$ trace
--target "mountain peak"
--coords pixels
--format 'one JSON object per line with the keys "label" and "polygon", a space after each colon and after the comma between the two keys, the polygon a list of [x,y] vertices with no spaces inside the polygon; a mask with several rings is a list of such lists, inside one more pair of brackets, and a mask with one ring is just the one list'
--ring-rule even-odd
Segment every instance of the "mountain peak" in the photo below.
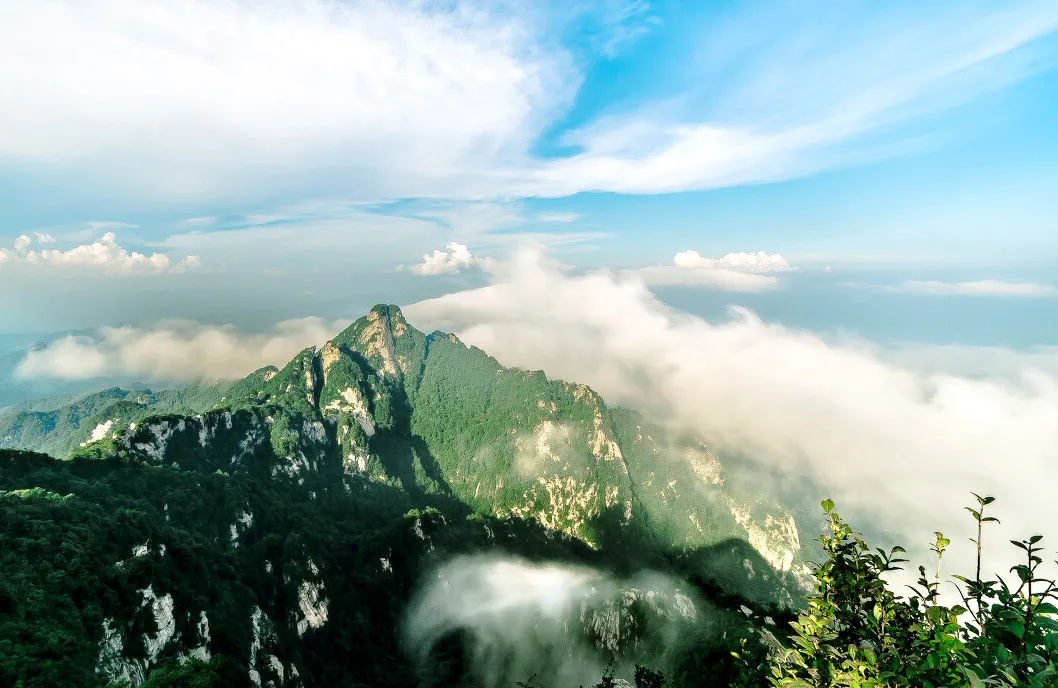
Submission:
{"label": "mountain peak", "polygon": [[389,304],[377,304],[371,308],[367,316],[368,323],[377,323],[382,327],[387,328],[394,337],[401,337],[410,327],[401,310],[397,305]]}
{"label": "mountain peak", "polygon": [[388,377],[399,378],[406,372],[407,363],[400,354],[402,340],[409,334],[421,334],[409,325],[399,307],[392,304],[377,304],[371,308],[367,315],[360,318],[330,342],[333,347],[346,347],[361,354],[375,365],[379,372]]}

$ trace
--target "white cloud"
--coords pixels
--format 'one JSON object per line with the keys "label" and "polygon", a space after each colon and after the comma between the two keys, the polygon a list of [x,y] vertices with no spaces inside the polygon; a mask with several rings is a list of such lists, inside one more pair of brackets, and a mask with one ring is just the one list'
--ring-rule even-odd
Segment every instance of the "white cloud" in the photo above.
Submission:
{"label": "white cloud", "polygon": [[14,253],[0,248],[0,255],[5,260],[11,260],[30,265],[97,269],[105,272],[122,274],[143,273],[183,272],[189,269],[201,267],[201,258],[192,254],[172,265],[168,255],[157,253],[147,255],[137,252],[130,252],[118,244],[114,232],[107,232],[96,242],[80,245],[65,251],[54,249],[42,249],[38,251],[26,251],[33,241],[27,236],[23,235],[16,239]]}
{"label": "white cloud", "polygon": [[[539,158],[533,150],[572,105],[590,62],[559,44],[558,15],[533,3],[503,3],[501,12],[473,0],[458,3],[304,0],[273,0],[265,4],[217,0],[9,0],[0,32],[0,93],[0,155],[11,165],[53,166],[97,184],[157,194],[230,198],[233,192],[253,195],[305,184],[318,196],[355,193],[365,198],[562,196],[585,191],[660,193],[785,179],[879,155],[876,149],[838,147],[922,115],[954,105],[1021,78],[1051,61],[1024,59],[1018,51],[1058,27],[1058,7],[1048,2],[996,8],[927,7],[814,13],[764,7],[696,26],[695,53],[676,55],[672,69],[687,71],[678,82],[699,86],[653,99],[630,94],[631,109],[592,119],[561,141],[581,152],[552,159]],[[611,3],[601,14],[598,52],[605,53],[657,23],[645,4]]]}
{"label": "white cloud", "polygon": [[189,270],[201,268],[202,264],[201,258],[196,255],[189,255],[177,262],[169,272],[176,273],[183,273]]}
{"label": "white cloud", "polygon": [[860,6],[824,15],[793,8],[761,7],[704,27],[694,44],[702,48],[688,60],[687,80],[701,87],[672,95],[670,101],[652,101],[632,110],[591,121],[564,136],[565,144],[582,148],[582,153],[534,165],[523,189],[540,196],[562,196],[585,191],[628,193],[667,193],[782,180],[906,150],[906,141],[899,136],[866,144],[866,135],[889,131],[920,116],[947,109],[1054,64],[1053,54],[1043,53],[1035,62],[1019,52],[1037,39],[1058,30],[1058,7],[1044,2],[979,10],[958,6],[943,9],[906,6],[896,11],[889,7],[867,10]]}
{"label": "white cloud", "polygon": [[6,6],[0,30],[0,63],[13,66],[0,72],[0,153],[10,159],[78,167],[145,191],[156,185],[169,194],[217,194],[272,179],[270,170],[288,170],[293,179],[312,169],[344,180],[344,191],[367,185],[370,194],[421,195],[449,185],[445,180],[494,166],[495,161],[527,148],[527,139],[572,98],[578,80],[567,54],[539,32],[532,17],[494,11],[469,1],[447,9],[433,3],[377,2],[338,3],[327,0],[275,0],[264,5],[216,0],[16,0]]}
{"label": "white cloud", "polygon": [[904,365],[865,346],[830,342],[814,334],[764,322],[745,309],[734,309],[728,322],[711,322],[676,312],[660,304],[640,281],[606,272],[573,277],[537,257],[521,254],[512,269],[495,271],[509,281],[416,303],[405,310],[410,320],[422,329],[448,329],[509,365],[545,370],[551,376],[586,382],[612,403],[635,407],[662,421],[691,430],[719,451],[741,452],[789,473],[813,475],[847,510],[853,506],[910,533],[910,544],[924,543],[935,528],[956,536],[968,531],[960,509],[972,490],[998,495],[1005,533],[1024,536],[1053,522],[1053,487],[1058,477],[1058,375],[1011,351],[999,372],[974,377]]}
{"label": "white cloud", "polygon": [[720,258],[703,257],[693,249],[676,253],[672,265],[649,266],[625,272],[652,286],[682,286],[711,288],[737,292],[761,292],[778,288],[781,284],[776,277],[765,273],[787,272],[794,270],[785,258],[778,254],[768,254],[764,252],[748,253],[730,253]]}
{"label": "white cloud", "polygon": [[569,223],[574,222],[581,218],[581,214],[573,212],[544,212],[536,214],[536,219],[541,222]]}
{"label": "white cloud", "polygon": [[[678,579],[651,572],[641,572],[622,580],[586,567],[535,562],[479,554],[453,557],[422,579],[406,610],[402,636],[411,657],[425,670],[438,642],[458,631],[465,640],[467,665],[476,685],[489,688],[523,685],[524,677],[536,677],[532,684],[564,686],[590,685],[608,670],[616,676],[615,685],[632,685],[636,661],[657,667],[682,649],[690,633],[701,628],[701,603],[695,591]],[[628,631],[622,611],[633,591],[650,590],[650,603],[636,611],[635,652],[608,663],[598,649],[601,644],[617,641],[608,634]]]}
{"label": "white cloud", "polygon": [[762,251],[756,252],[749,252],[729,253],[721,258],[709,258],[701,256],[696,250],[685,250],[677,253],[674,257],[673,264],[678,267],[692,269],[718,269],[742,272],[757,273],[787,272],[793,269],[787,260],[779,254],[768,254]]}
{"label": "white cloud", "polygon": [[629,271],[650,286],[681,286],[713,288],[736,292],[760,292],[774,289],[779,286],[779,280],[774,276],[758,274],[723,268],[689,268],[663,265],[661,266],[649,266]]}
{"label": "white cloud", "polygon": [[410,272],[424,276],[431,276],[445,274],[458,273],[461,269],[480,264],[481,260],[472,254],[466,245],[453,242],[448,244],[444,251],[436,249],[430,254],[424,255],[422,263],[409,267]]}
{"label": "white cloud", "polygon": [[51,234],[47,233],[36,232],[35,234],[36,238],[39,243],[54,243],[55,241],[54,237]]}
{"label": "white cloud", "polygon": [[242,333],[231,326],[212,326],[190,321],[166,321],[152,328],[127,327],[104,327],[93,337],[65,337],[40,350],[29,352],[17,368],[17,375],[26,378],[88,379],[117,376],[125,378],[165,380],[213,380],[238,378],[268,364],[282,365],[307,346],[321,344],[349,325],[349,321],[328,321],[321,318],[305,318],[278,322],[270,332],[251,334]]}
{"label": "white cloud", "polygon": [[1011,282],[995,280],[987,280],[956,282],[910,280],[894,287],[888,287],[887,290],[908,293],[942,295],[1042,297],[1058,295],[1058,290],[1055,286],[1037,283]]}
{"label": "white cloud", "polygon": [[1025,349],[1014,349],[992,346],[917,344],[912,343],[876,350],[877,355],[905,367],[928,373],[944,372],[964,377],[980,379],[996,378],[1005,379],[1017,378],[1025,369],[1041,371],[1058,380],[1058,346],[1039,345]]}
{"label": "white cloud", "polygon": [[118,221],[90,221],[85,224],[88,230],[93,232],[106,231],[110,231],[126,229],[135,229],[139,225]]}

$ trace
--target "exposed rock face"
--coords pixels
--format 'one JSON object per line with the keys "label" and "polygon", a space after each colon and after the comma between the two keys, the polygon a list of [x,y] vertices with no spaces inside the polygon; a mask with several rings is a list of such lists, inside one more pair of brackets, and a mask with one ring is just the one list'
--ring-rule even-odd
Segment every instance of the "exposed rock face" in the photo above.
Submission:
{"label": "exposed rock face", "polygon": [[358,348],[369,361],[378,362],[378,368],[383,375],[396,379],[406,369],[407,361],[402,366],[398,361],[393,339],[402,335],[407,331],[407,324],[398,308],[387,306],[376,306],[369,312],[366,325],[362,326],[357,338]]}
{"label": "exposed rock face", "polygon": [[111,618],[105,619],[103,626],[103,639],[100,645],[99,656],[95,672],[108,681],[126,681],[136,686],[145,680],[148,670],[155,666],[162,651],[177,636],[173,597],[168,593],[160,597],[155,594],[152,585],[140,591],[142,598],[141,609],[146,611],[151,615],[156,631],[152,634],[143,634],[139,639],[143,649],[140,656],[127,656],[125,652],[125,635],[122,631],[120,622]]}
{"label": "exposed rock face", "polygon": [[298,603],[302,616],[297,623],[298,636],[304,635],[307,630],[321,628],[328,620],[328,601],[324,594],[324,586],[322,582],[305,581],[298,588]]}
{"label": "exposed rock face", "polygon": [[766,513],[763,522],[753,519],[749,508],[731,502],[731,510],[737,522],[746,529],[749,543],[777,570],[783,572],[791,571],[795,557],[801,549],[798,532],[792,515],[787,512],[778,514]]}
{"label": "exposed rock face", "polygon": [[101,440],[107,436],[117,419],[108,419],[107,421],[100,423],[94,427],[87,442],[82,444],[83,447],[89,442],[93,442]]}

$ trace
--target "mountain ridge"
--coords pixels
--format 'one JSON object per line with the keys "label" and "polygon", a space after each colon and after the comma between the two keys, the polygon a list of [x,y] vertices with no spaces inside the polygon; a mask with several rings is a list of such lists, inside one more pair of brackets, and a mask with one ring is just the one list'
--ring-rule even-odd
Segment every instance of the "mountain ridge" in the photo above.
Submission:
{"label": "mountain ridge", "polygon": [[[656,490],[657,512],[681,500],[680,485],[724,487],[724,465],[700,442],[683,440],[632,411],[611,408],[586,384],[548,379],[543,372],[506,368],[486,352],[461,342],[455,335],[438,331],[426,335],[408,324],[398,306],[379,304],[323,345],[304,348],[281,368],[268,365],[229,385],[183,392],[140,393],[140,405],[117,404],[107,407],[87,394],[92,413],[66,442],[44,442],[46,431],[34,430],[26,441],[9,441],[13,433],[0,434],[0,446],[67,453],[96,440],[116,434],[156,412],[188,414],[210,408],[247,408],[273,403],[335,425],[335,439],[347,468],[411,488],[453,491],[462,500],[486,512],[535,518],[548,526],[592,541],[585,523],[620,502],[623,522],[632,519],[634,496]],[[750,518],[754,505],[740,504],[741,496],[725,507],[736,524],[725,535],[742,535],[779,570],[791,570],[801,542],[789,510],[760,517],[786,536],[770,537]],[[646,464],[649,453],[679,455],[692,469],[670,460],[665,471],[681,473],[677,484],[657,486],[658,470],[631,470],[624,453],[643,441],[651,447],[638,454],[637,464]],[[681,546],[712,544],[692,536],[691,527],[704,537],[701,513],[689,512],[680,528]],[[132,394],[113,387],[98,396],[126,402]],[[0,418],[0,430],[29,416],[24,412]],[[498,411],[507,416],[501,430],[492,418]],[[196,404],[181,401],[197,394]]]}
{"label": "mountain ridge", "polygon": [[[443,556],[495,548],[525,556],[574,557],[628,573],[652,567],[677,571],[706,594],[706,605],[745,605],[779,614],[798,599],[799,544],[791,513],[775,502],[747,501],[725,483],[724,466],[705,446],[649,423],[636,412],[611,408],[587,385],[548,379],[543,372],[504,368],[496,359],[446,333],[424,334],[407,323],[398,307],[379,305],[322,346],[305,348],[281,367],[264,367],[223,389],[210,408],[194,413],[137,406],[140,416],[106,425],[63,461],[0,451],[0,516],[14,534],[38,532],[50,518],[69,533],[46,544],[26,536],[4,544],[11,553],[54,548],[69,540],[100,572],[85,575],[105,601],[78,616],[71,609],[62,628],[98,652],[77,655],[76,667],[102,679],[138,685],[166,661],[230,657],[250,686],[294,686],[345,670],[309,650],[318,641],[330,648],[350,631],[327,620],[357,617],[357,604],[379,607],[355,632],[397,627],[395,606],[365,601],[342,576],[362,578],[399,601],[407,598],[414,582]],[[41,594],[36,585],[57,573],[44,570],[25,580],[11,559],[0,561],[19,591],[0,591],[0,601]],[[76,536],[71,514],[84,512],[99,528]],[[636,638],[628,609],[615,618],[622,638]],[[48,610],[37,610],[37,623],[52,624]],[[395,653],[395,640],[382,638],[380,647]],[[115,546],[106,532],[123,533]],[[626,647],[613,637],[604,647]],[[400,570],[398,588],[388,577]]]}

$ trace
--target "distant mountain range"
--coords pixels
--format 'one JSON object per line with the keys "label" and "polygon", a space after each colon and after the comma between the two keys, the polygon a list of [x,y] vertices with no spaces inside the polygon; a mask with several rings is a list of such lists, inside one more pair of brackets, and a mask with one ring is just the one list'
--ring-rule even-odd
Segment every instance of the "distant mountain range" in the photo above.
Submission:
{"label": "distant mountain range", "polygon": [[[61,674],[77,685],[160,682],[165,672],[200,665],[245,685],[413,685],[442,670],[459,675],[460,662],[437,655],[434,670],[404,666],[397,632],[400,615],[418,577],[452,553],[490,551],[583,562],[619,573],[648,568],[673,572],[693,585],[733,632],[748,622],[738,608],[776,615],[797,604],[802,576],[801,534],[790,509],[733,474],[701,441],[650,422],[634,411],[609,407],[590,387],[502,366],[486,353],[440,331],[428,335],[410,326],[397,307],[380,305],[319,349],[305,349],[282,368],[266,367],[235,383],[159,391],[111,388],[45,407],[29,404],[0,415],[0,490],[0,645],[0,652],[19,661],[0,661],[0,685],[44,685]],[[698,644],[716,649],[719,633],[713,626]],[[622,642],[599,641],[600,652],[615,651]]]}

